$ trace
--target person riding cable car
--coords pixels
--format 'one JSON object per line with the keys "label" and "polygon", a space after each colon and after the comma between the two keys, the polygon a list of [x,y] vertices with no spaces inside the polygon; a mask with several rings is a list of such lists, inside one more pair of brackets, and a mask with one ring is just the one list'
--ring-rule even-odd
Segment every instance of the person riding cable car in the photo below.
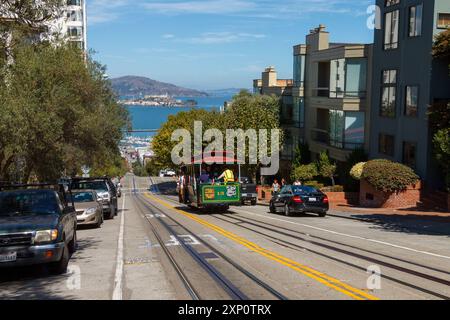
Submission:
{"label": "person riding cable car", "polygon": [[218,181],[219,180],[223,179],[225,184],[233,182],[235,182],[234,174],[233,171],[228,168],[226,168],[222,175],[218,177]]}

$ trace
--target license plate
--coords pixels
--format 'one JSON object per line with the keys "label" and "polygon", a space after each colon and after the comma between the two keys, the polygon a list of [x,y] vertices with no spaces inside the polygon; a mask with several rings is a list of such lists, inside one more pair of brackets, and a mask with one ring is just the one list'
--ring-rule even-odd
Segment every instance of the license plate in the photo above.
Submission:
{"label": "license plate", "polygon": [[242,197],[247,197],[247,194],[244,193],[243,195],[242,193]]}
{"label": "license plate", "polygon": [[0,254],[0,263],[11,262],[15,262],[17,259],[17,253],[15,252],[7,254]]}
{"label": "license plate", "polygon": [[317,198],[309,198],[309,202],[317,202]]}

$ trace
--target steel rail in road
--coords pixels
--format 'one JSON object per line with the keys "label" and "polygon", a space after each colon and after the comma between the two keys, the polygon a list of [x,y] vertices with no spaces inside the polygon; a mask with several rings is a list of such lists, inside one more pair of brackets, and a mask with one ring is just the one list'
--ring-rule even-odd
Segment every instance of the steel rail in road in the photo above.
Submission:
{"label": "steel rail in road", "polygon": [[[176,239],[185,250],[211,277],[220,287],[222,287],[232,300],[249,300],[249,298],[236,287],[222,274],[213,266],[197,251],[191,246],[186,244],[179,236],[177,232],[160,218],[156,218],[161,225]],[[183,276],[182,277],[183,282],[188,285],[188,289],[190,293],[195,293],[195,300],[201,299],[201,297],[189,281],[187,276],[182,271],[175,259],[168,249],[162,238],[156,230],[150,218],[146,218],[147,220],[152,226],[153,231],[165,253],[169,255],[174,265],[179,269]],[[154,207],[150,206],[148,202],[136,195],[135,200],[141,207],[140,212],[146,212],[141,208],[143,207],[152,213],[163,213],[163,211],[158,210]],[[183,226],[175,221],[174,222],[179,226],[183,228]]]}
{"label": "steel rail in road", "polygon": [[[268,233],[269,232],[275,233],[298,240],[306,242],[329,250],[344,254],[389,268],[426,280],[447,286],[450,286],[450,281],[438,277],[380,260],[370,256],[357,253],[334,246],[338,245],[359,251],[366,252],[371,255],[376,255],[408,264],[425,269],[448,275],[448,271],[441,270],[437,268],[427,266],[414,262],[372,251],[321,237],[277,225],[264,221],[249,217],[226,215],[210,215],[211,217],[237,226],[243,229],[265,236],[278,245],[288,246],[295,250],[306,250],[312,253],[366,272],[367,270],[357,265],[345,260],[339,259],[321,252],[287,241]],[[400,279],[383,274],[382,277],[386,279],[404,286],[433,296],[445,300],[450,300],[449,296],[411,283],[400,280]],[[310,239],[315,239],[334,244],[331,245],[318,242]],[[224,217],[235,219],[236,223],[222,218]],[[166,200],[176,204],[171,198]],[[267,232],[263,232],[254,228],[266,230]],[[294,234],[286,233],[288,232],[295,233]],[[247,226],[242,225],[247,224]]]}
{"label": "steel rail in road", "polygon": [[254,243],[248,240],[226,230],[184,210],[177,209],[177,208],[165,201],[148,193],[144,196],[155,201],[161,205],[189,218],[208,228],[241,245],[260,255],[285,266],[318,282],[343,294],[356,300],[378,300],[380,299],[364,291],[349,285],[335,278],[329,276],[319,271],[288,258],[270,250],[265,249]]}
{"label": "steel rail in road", "polygon": [[[303,241],[333,251],[354,257],[360,259],[414,276],[450,287],[450,281],[433,276],[428,274],[392,264],[369,256],[360,254],[333,246],[314,241],[298,235],[298,234],[306,236],[305,233],[287,228],[245,217],[237,217],[230,215],[224,215],[220,217],[216,215],[211,215],[216,219],[235,225],[239,227],[259,234],[269,238],[274,242],[291,246],[297,250],[306,250],[312,253],[356,268],[366,272],[367,270],[348,261],[342,260],[312,249],[304,247],[298,245],[274,236],[266,232],[262,232],[253,228],[244,226],[243,223],[251,226],[298,240]],[[444,300],[450,300],[450,297],[442,294],[401,280],[397,278],[391,277],[383,273],[382,277],[397,283]],[[347,246],[362,251],[366,250],[334,241],[333,242],[342,246]],[[406,262],[405,260],[397,259],[426,269],[427,267],[411,262]],[[448,274],[448,272],[442,270],[434,269],[436,271]],[[232,222],[222,217],[233,219],[238,222]],[[309,238],[320,238],[313,235],[308,234]],[[332,242],[329,240],[321,238],[323,241]],[[293,233],[297,235],[287,233],[286,230]],[[381,255],[378,253],[372,252],[372,254]],[[396,259],[393,256],[389,259]]]}
{"label": "steel rail in road", "polygon": [[[288,300],[288,298],[266,283],[250,272],[244,268],[238,263],[234,261],[205,241],[199,238],[198,241],[216,255],[228,263],[252,281],[275,297],[276,299],[281,300]],[[166,215],[168,219],[185,230],[188,234],[195,235],[188,227],[182,225],[172,218]],[[149,205],[159,212],[163,213],[165,212],[146,199],[143,200]]]}
{"label": "steel rail in road", "polygon": [[[153,225],[149,220],[150,219],[144,218],[149,222],[152,232],[157,240],[159,245],[169,260],[170,263],[179,277],[191,298],[194,300],[200,300],[200,296],[193,286],[184,272],[170,251],[165,244],[165,243]],[[137,208],[140,213],[145,217],[146,217],[144,209],[137,202]]]}

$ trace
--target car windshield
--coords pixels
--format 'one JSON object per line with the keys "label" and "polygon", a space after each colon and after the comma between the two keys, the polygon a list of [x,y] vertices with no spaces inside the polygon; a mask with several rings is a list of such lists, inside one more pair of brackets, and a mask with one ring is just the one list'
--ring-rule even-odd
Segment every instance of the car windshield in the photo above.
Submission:
{"label": "car windshield", "polygon": [[251,178],[247,177],[241,177],[241,183],[247,184],[251,184],[253,183]]}
{"label": "car windshield", "polygon": [[34,191],[22,191],[0,192],[0,216],[4,217],[7,216],[12,217],[17,216],[40,215],[46,215],[59,214],[60,210],[55,193],[51,191],[42,191],[36,190]]}
{"label": "car windshield", "polygon": [[72,183],[71,188],[73,190],[77,190],[88,189],[97,191],[97,193],[101,193],[108,192],[108,190],[107,185],[105,181],[79,181],[81,182],[76,182]]}
{"label": "car windshield", "polygon": [[94,196],[95,195],[91,192],[76,192],[72,194],[72,196],[73,202],[78,203],[93,202],[95,201]]}
{"label": "car windshield", "polygon": [[320,192],[316,189],[312,187],[308,186],[294,186],[293,189],[293,193],[296,194],[312,194]]}

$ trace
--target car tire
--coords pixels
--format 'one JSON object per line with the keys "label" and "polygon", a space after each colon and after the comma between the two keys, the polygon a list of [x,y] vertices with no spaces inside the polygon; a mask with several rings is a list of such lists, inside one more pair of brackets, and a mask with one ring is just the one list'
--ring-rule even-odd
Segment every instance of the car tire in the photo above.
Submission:
{"label": "car tire", "polygon": [[290,208],[288,204],[286,204],[284,210],[285,216],[289,217],[293,215],[292,214]]}
{"label": "car tire", "polygon": [[276,210],[273,204],[274,203],[270,203],[269,208],[270,213],[271,213],[275,214],[276,212]]}
{"label": "car tire", "polygon": [[60,261],[55,262],[49,265],[49,271],[53,274],[57,275],[61,275],[67,273],[68,264],[70,259],[69,248],[67,244],[65,244],[62,255]]}
{"label": "car tire", "polygon": [[77,249],[78,244],[77,243],[77,233],[78,232],[74,231],[73,239],[70,242],[68,246],[69,254],[71,255],[75,253]]}
{"label": "car tire", "polygon": [[257,201],[256,200],[252,200],[251,203],[252,206],[256,206],[257,205]]}
{"label": "car tire", "polygon": [[321,214],[320,212],[319,217],[323,218],[327,216],[327,213],[325,212],[322,213]]}
{"label": "car tire", "polygon": [[103,215],[102,215],[98,217],[98,221],[96,225],[95,226],[96,229],[100,229],[103,223]]}

